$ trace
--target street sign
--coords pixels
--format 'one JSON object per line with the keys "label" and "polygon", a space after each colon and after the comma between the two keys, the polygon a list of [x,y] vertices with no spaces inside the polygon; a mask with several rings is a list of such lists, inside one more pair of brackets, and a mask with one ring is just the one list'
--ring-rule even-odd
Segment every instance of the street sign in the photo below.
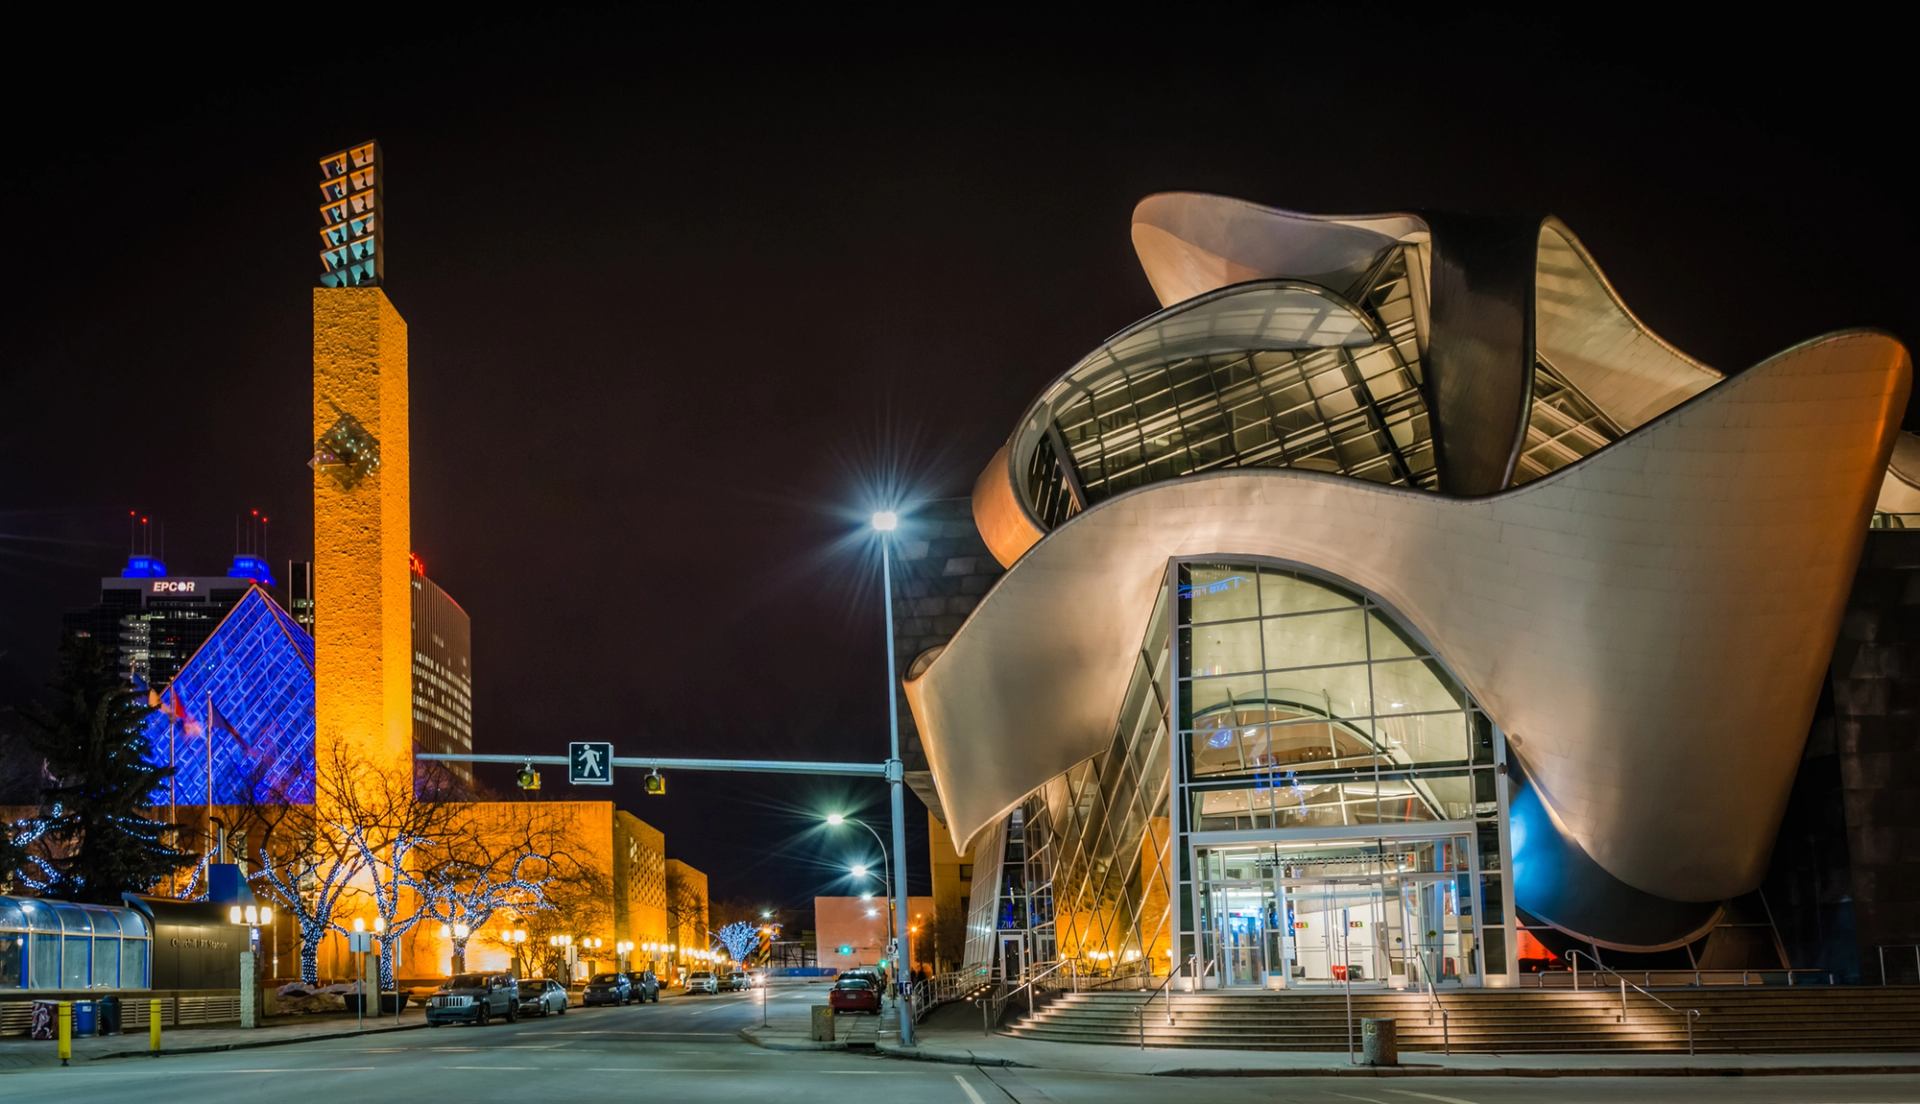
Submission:
{"label": "street sign", "polygon": [[613,748],[611,742],[571,742],[569,757],[569,783],[576,785],[612,785],[612,775]]}
{"label": "street sign", "polygon": [[364,954],[373,952],[372,941],[373,937],[372,933],[364,932],[348,932],[349,952],[355,954]]}

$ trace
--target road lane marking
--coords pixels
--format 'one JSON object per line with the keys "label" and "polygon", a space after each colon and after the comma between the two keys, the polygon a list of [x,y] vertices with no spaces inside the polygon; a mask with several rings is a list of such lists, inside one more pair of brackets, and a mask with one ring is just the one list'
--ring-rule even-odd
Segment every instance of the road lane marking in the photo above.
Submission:
{"label": "road lane marking", "polygon": [[526,1072],[539,1070],[543,1067],[517,1066],[498,1066],[452,1065],[439,1067],[443,1069],[470,1071],[515,1071]]}
{"label": "road lane marking", "polygon": [[1367,1102],[1367,1104],[1388,1104],[1388,1102],[1376,1098],[1361,1096],[1329,1090],[1332,1095],[1339,1096],[1348,1099]]}
{"label": "road lane marking", "polygon": [[1387,1088],[1383,1091],[1439,1102],[1439,1104],[1476,1104],[1474,1102],[1458,1098],[1395,1088]]}
{"label": "road lane marking", "polygon": [[968,1098],[971,1104],[986,1104],[979,1094],[961,1075],[956,1073],[953,1077]]}
{"label": "road lane marking", "polygon": [[183,1074],[198,1073],[204,1075],[223,1074],[255,1074],[297,1072],[362,1072],[371,1071],[376,1068],[370,1066],[358,1067],[347,1067],[330,1066],[326,1067],[294,1067],[218,1069],[195,1071],[178,1071]]}

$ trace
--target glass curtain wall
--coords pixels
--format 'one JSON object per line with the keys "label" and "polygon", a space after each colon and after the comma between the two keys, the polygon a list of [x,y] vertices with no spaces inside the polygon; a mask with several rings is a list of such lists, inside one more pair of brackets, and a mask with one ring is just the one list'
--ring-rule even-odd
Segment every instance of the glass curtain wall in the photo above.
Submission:
{"label": "glass curtain wall", "polygon": [[[976,902],[968,952],[969,966],[997,963],[1010,976],[1015,953],[1028,969],[1070,959],[1082,979],[1137,978],[1165,972],[1170,946],[1169,905],[1171,839],[1168,814],[1170,761],[1164,696],[1168,659],[1167,609],[1163,598],[1153,611],[1108,749],[1046,783],[989,833],[981,852],[999,861],[997,903]],[[977,867],[975,886],[983,884]]]}
{"label": "glass curtain wall", "polygon": [[1046,431],[1035,438],[1024,472],[1027,502],[1037,520],[1050,529],[1087,507],[1131,488],[1210,470],[1245,467],[1292,467],[1343,474],[1368,481],[1432,489],[1437,481],[1418,342],[1409,249],[1386,250],[1371,271],[1343,296],[1335,291],[1289,282],[1250,283],[1169,309],[1125,332],[1076,368],[1055,398],[1043,402]]}
{"label": "glass curtain wall", "polygon": [[1543,358],[1536,358],[1528,430],[1511,482],[1512,486],[1529,482],[1576,461],[1623,436],[1619,427]]}
{"label": "glass curtain wall", "polygon": [[1176,711],[1182,775],[1177,812],[1190,849],[1181,854],[1182,960],[1208,964],[1210,983],[1270,987],[1339,982],[1475,982],[1508,971],[1498,735],[1486,715],[1415,634],[1369,597],[1309,572],[1254,563],[1183,563],[1176,566]]}

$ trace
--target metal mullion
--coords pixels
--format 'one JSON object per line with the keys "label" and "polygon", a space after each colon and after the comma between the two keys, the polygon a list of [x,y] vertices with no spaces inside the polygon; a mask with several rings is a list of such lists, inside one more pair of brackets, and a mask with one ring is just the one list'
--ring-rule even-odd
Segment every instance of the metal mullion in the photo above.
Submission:
{"label": "metal mullion", "polygon": [[1341,348],[1338,352],[1350,388],[1356,391],[1361,404],[1375,432],[1380,436],[1398,480],[1409,485],[1412,481],[1411,467],[1386,428],[1384,418],[1360,370],[1356,360],[1348,350]]}

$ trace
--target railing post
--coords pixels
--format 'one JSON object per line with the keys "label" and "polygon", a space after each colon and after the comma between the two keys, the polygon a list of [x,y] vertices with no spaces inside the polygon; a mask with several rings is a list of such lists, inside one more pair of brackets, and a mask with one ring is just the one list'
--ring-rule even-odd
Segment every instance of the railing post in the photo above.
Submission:
{"label": "railing post", "polygon": [[982,1012],[983,1037],[991,1037],[991,1032],[989,1026],[989,998],[983,998],[976,1001]]}
{"label": "railing post", "polygon": [[1877,948],[1881,980],[1883,987],[1887,984],[1886,980],[1885,959],[1885,946],[1882,945]]}
{"label": "railing post", "polygon": [[1697,1010],[1689,1009],[1686,1017],[1688,1036],[1689,1056],[1694,1055],[1695,1051],[1693,1023],[1694,1020],[1699,1014]]}
{"label": "railing post", "polygon": [[1621,1009],[1619,1022],[1624,1025],[1627,1021],[1627,995],[1626,991],[1627,983],[1623,976],[1620,980],[1620,989]]}
{"label": "railing post", "polygon": [[1441,1014],[1443,1027],[1443,1041],[1444,1051],[1447,1056],[1451,1057],[1450,1034],[1450,1015],[1447,1011],[1443,1009]]}
{"label": "railing post", "polygon": [[1350,958],[1343,976],[1345,984],[1346,1026],[1347,1050],[1350,1064],[1354,1064],[1353,1031],[1353,1021],[1351,999],[1351,973]]}
{"label": "railing post", "polygon": [[1920,944],[1914,945],[1916,969],[1916,982],[1920,984]]}
{"label": "railing post", "polygon": [[1144,1003],[1136,1009],[1136,1014],[1139,1044],[1140,1049],[1144,1050],[1146,1046],[1144,1030],[1144,1019],[1145,1005]]}
{"label": "railing post", "polygon": [[1580,976],[1578,963],[1580,955],[1577,949],[1569,952],[1569,959],[1572,970],[1572,986],[1574,991],[1578,992],[1580,987]]}

